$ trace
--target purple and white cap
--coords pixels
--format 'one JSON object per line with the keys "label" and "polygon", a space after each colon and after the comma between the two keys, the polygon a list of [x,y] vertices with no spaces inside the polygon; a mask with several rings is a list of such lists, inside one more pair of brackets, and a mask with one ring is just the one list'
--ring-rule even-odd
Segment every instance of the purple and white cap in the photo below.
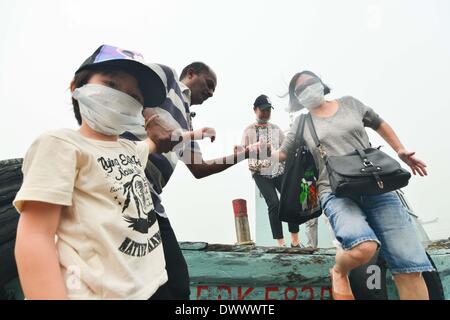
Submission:
{"label": "purple and white cap", "polygon": [[75,73],[76,74],[84,70],[99,70],[113,66],[120,67],[120,68],[136,77],[144,97],[144,107],[153,107],[161,105],[165,101],[167,93],[166,88],[162,80],[157,73],[147,66],[141,53],[134,51],[122,49],[121,48],[108,45],[102,45],[88,58],[84,62]]}

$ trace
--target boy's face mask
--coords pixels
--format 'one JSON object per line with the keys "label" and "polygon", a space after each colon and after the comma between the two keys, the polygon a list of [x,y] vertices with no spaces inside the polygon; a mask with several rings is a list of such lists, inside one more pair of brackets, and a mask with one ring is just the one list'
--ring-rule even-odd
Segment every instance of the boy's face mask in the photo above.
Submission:
{"label": "boy's face mask", "polygon": [[78,101],[82,117],[92,129],[99,133],[107,135],[119,135],[127,131],[133,132],[139,128],[144,126],[144,119],[142,115],[143,105],[134,98],[123,92],[106,86],[97,84],[87,84],[82,87],[75,90],[72,95],[74,99]]}

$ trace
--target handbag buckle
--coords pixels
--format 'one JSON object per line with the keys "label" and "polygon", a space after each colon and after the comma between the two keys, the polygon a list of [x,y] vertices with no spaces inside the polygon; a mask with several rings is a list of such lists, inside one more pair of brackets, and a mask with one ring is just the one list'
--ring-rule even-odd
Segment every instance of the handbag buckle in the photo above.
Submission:
{"label": "handbag buckle", "polygon": [[378,181],[377,183],[380,189],[383,189],[384,188],[384,184],[382,180]]}
{"label": "handbag buckle", "polygon": [[374,166],[372,162],[367,160],[366,158],[363,163],[364,166],[367,167],[372,167]]}

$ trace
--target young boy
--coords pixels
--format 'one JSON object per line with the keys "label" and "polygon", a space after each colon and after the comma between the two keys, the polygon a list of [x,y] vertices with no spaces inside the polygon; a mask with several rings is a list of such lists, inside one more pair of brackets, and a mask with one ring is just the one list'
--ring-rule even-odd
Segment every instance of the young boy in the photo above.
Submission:
{"label": "young boy", "polygon": [[144,64],[142,55],[136,52],[103,45],[88,58],[77,71],[71,85],[75,116],[80,126],[79,130],[61,129],[45,133],[34,142],[27,153],[23,163],[24,182],[14,201],[14,205],[21,214],[18,228],[15,253],[21,284],[27,299],[149,299],[167,279],[161,237],[152,202],[149,185],[144,172],[149,153],[153,150],[168,150],[178,143],[160,126],[152,126],[152,119],[147,119],[146,126],[150,139],[136,143],[118,138],[120,134],[144,125],[143,106],[150,107],[158,105],[166,99],[165,86],[157,74]]}

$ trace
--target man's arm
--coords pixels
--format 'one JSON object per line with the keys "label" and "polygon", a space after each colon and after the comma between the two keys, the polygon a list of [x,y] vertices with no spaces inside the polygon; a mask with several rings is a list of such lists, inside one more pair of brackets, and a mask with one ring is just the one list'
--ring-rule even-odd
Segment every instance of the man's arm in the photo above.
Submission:
{"label": "man's arm", "polygon": [[185,162],[188,168],[194,176],[195,178],[200,179],[223,171],[248,158],[250,149],[247,145],[247,147],[237,150],[232,154],[228,156],[223,157],[212,160],[205,161],[200,153],[193,151],[191,151],[189,162]]}
{"label": "man's arm", "polygon": [[206,161],[203,158],[201,153],[194,150],[191,151],[189,160],[184,159],[185,163],[193,175],[198,179],[206,177],[213,174],[221,172],[248,158],[266,158],[271,156],[271,145],[257,143],[245,146],[235,146],[233,154],[224,157]]}
{"label": "man's arm", "polygon": [[[248,143],[245,143],[246,139],[246,135],[244,130],[243,140],[243,146],[235,146],[233,154],[220,158],[215,159],[213,160],[205,161],[202,156],[201,152],[196,152],[195,150],[191,150],[190,155],[188,155],[189,159],[184,159],[184,162],[195,178],[200,179],[208,176],[214,174],[221,172],[246,159],[249,157],[249,150]],[[215,137],[215,131],[214,133],[214,139]]]}

